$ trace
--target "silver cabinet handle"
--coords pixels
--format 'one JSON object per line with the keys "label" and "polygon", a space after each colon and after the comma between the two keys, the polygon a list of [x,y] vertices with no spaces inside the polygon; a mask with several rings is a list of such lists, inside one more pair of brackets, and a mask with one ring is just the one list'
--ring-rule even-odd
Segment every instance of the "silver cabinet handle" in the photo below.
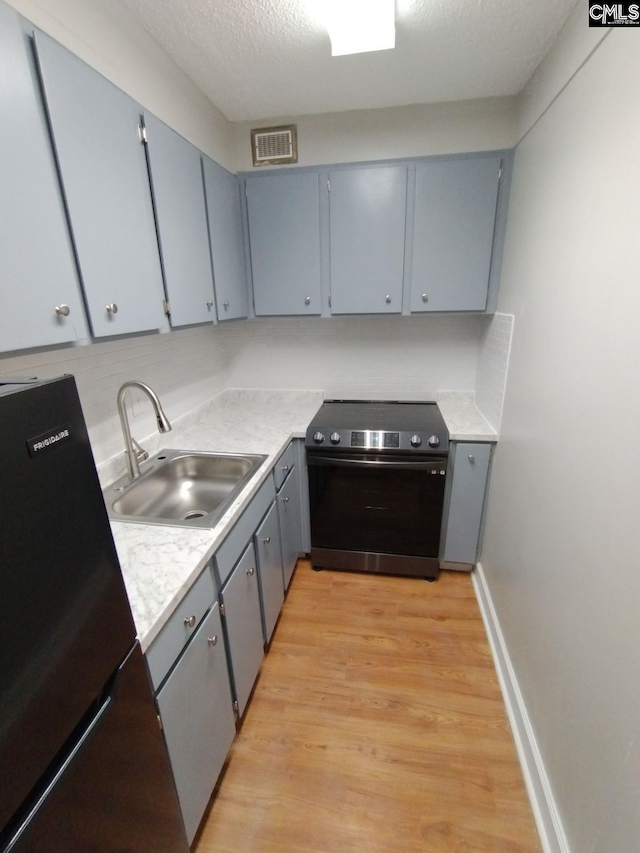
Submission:
{"label": "silver cabinet handle", "polygon": [[60,305],[55,307],[55,313],[59,316],[65,316],[63,317],[69,316],[70,312],[69,306],[65,304]]}
{"label": "silver cabinet handle", "polygon": [[468,457],[469,462],[473,463],[475,462],[475,458],[474,455],[469,454]]}
{"label": "silver cabinet handle", "polygon": [[217,645],[218,641],[218,639],[217,635],[213,635],[215,636],[209,637],[207,639],[207,643],[211,646],[213,647]]}
{"label": "silver cabinet handle", "polygon": [[264,538],[262,540],[264,544],[269,544],[271,541],[271,537],[268,536]]}
{"label": "silver cabinet handle", "polygon": [[388,304],[391,303],[391,295],[387,294],[385,298],[385,302]]}
{"label": "silver cabinet handle", "polygon": [[206,302],[206,304],[208,309],[210,312],[213,306],[213,301],[210,300]]}
{"label": "silver cabinet handle", "polygon": [[423,293],[421,298],[422,298],[423,303],[429,302],[428,301],[428,295],[425,293]]}
{"label": "silver cabinet handle", "polygon": [[282,497],[283,503],[289,503],[289,499],[290,500],[288,496]]}
{"label": "silver cabinet handle", "polygon": [[246,570],[248,571],[245,573],[249,576],[253,576],[255,572],[255,568],[253,566]]}
{"label": "silver cabinet handle", "polygon": [[286,473],[289,471],[289,466],[287,465],[283,466],[282,465],[282,470],[285,474]]}
{"label": "silver cabinet handle", "polygon": [[191,616],[185,618],[184,621],[184,625],[187,627],[192,628],[194,627],[196,623],[196,619],[195,615],[191,615]]}
{"label": "silver cabinet handle", "polygon": [[230,302],[228,300],[223,302],[223,306],[225,310],[228,310],[229,306],[230,306]]}
{"label": "silver cabinet handle", "polygon": [[307,296],[304,301],[305,305],[310,305],[311,299],[311,297],[309,296]]}
{"label": "silver cabinet handle", "polygon": [[111,314],[115,314],[118,313],[118,307],[116,303],[112,303],[107,305],[106,304],[106,309],[107,313]]}

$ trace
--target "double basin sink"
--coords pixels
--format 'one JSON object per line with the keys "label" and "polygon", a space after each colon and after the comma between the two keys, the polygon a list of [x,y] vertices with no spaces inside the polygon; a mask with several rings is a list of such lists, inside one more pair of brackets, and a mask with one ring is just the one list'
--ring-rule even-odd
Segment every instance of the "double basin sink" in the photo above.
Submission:
{"label": "double basin sink", "polygon": [[214,453],[197,453],[186,451],[167,450],[161,451],[144,464],[141,475],[132,481],[126,474],[103,491],[110,519],[115,520],[200,528],[213,528],[266,459],[265,455],[249,455]]}

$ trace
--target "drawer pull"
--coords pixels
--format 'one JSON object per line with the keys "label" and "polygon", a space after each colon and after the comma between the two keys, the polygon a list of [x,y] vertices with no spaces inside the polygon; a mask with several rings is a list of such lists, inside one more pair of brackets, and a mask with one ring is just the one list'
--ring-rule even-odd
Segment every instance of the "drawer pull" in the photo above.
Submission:
{"label": "drawer pull", "polygon": [[195,614],[185,618],[184,621],[184,625],[187,627],[192,628],[195,626],[196,622],[196,618]]}
{"label": "drawer pull", "polygon": [[282,470],[285,474],[286,473],[289,471],[289,466],[287,465],[283,466],[282,465]]}
{"label": "drawer pull", "polygon": [[288,496],[282,497],[283,503],[289,503],[289,499],[290,500]]}
{"label": "drawer pull", "polygon": [[271,537],[268,536],[264,538],[262,540],[264,544],[269,544],[271,541]]}
{"label": "drawer pull", "polygon": [[111,303],[107,305],[105,309],[108,314],[114,314],[118,313],[118,308],[117,304],[113,303]]}
{"label": "drawer pull", "polygon": [[470,463],[474,463],[475,462],[475,458],[474,455],[469,454],[468,459]]}
{"label": "drawer pull", "polygon": [[213,647],[217,645],[218,641],[218,639],[217,635],[213,635],[215,636],[209,637],[207,639],[207,643],[211,646]]}
{"label": "drawer pull", "polygon": [[69,306],[65,304],[60,305],[55,307],[55,313],[59,316],[65,317],[70,315],[70,310]]}
{"label": "drawer pull", "polygon": [[247,569],[246,574],[249,576],[253,576],[255,572],[255,568],[253,567],[249,567],[251,568]]}

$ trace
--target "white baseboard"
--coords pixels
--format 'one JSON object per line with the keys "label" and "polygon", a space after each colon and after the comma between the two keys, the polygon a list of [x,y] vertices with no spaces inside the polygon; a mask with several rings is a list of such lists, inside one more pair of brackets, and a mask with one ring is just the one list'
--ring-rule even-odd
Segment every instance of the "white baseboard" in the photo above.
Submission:
{"label": "white baseboard", "polygon": [[526,786],[544,853],[571,853],[526,708],[510,658],[481,564],[479,563],[472,575],[472,580],[487,633],[523,773]]}

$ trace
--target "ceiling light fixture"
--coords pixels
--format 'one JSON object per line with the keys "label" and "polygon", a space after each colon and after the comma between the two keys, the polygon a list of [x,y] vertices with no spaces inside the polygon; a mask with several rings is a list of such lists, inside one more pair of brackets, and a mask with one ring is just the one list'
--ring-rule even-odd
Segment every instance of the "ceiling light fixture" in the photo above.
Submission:
{"label": "ceiling light fixture", "polygon": [[391,49],[395,47],[395,0],[315,0],[316,12],[331,36],[332,56],[360,53]]}

